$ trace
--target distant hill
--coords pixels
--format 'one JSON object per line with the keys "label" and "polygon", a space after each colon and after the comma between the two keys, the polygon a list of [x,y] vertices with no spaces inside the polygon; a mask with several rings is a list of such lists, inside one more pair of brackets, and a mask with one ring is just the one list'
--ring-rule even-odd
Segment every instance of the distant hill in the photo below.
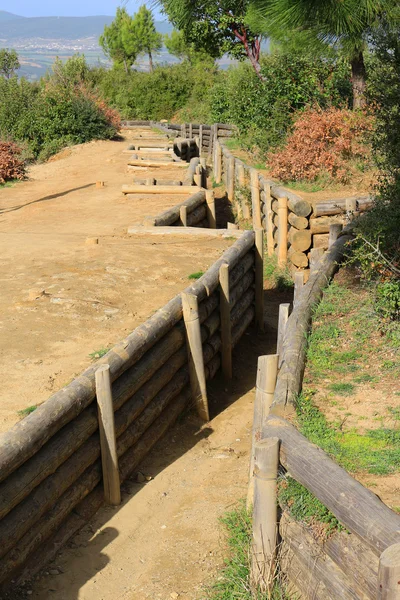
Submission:
{"label": "distant hill", "polygon": [[[113,17],[102,15],[98,16],[80,17],[33,17],[29,18],[21,17],[0,10],[0,40],[5,42],[10,45],[15,41],[20,41],[24,39],[32,39],[53,40],[57,39],[68,40],[76,40],[86,38],[98,38],[103,31],[105,25],[109,25],[113,21]],[[167,33],[172,30],[172,26],[167,22],[156,22],[157,30],[163,33]]]}

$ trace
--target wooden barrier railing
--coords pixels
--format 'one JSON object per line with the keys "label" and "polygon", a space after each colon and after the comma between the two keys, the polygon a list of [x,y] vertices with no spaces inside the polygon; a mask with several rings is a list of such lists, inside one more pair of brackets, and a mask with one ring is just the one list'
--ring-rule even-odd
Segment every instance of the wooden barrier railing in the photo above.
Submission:
{"label": "wooden barrier railing", "polygon": [[[292,313],[288,319],[288,305],[281,305],[277,339],[278,355],[260,357],[258,365],[253,427],[248,506],[253,505],[253,535],[252,580],[263,591],[271,589],[276,571],[276,562],[289,581],[294,591],[306,600],[317,598],[334,600],[341,599],[400,600],[400,516],[390,509],[373,493],[360,484],[318,447],[312,444],[281,415],[294,413],[294,403],[301,390],[306,358],[307,334],[311,325],[312,311],[322,296],[322,292],[346,255],[351,234],[345,231],[339,238],[337,228],[331,232],[331,247],[314,266],[308,283],[299,288]],[[293,519],[288,506],[280,506],[283,511],[278,523],[277,512],[277,478],[279,466],[325,505],[348,531],[336,532],[326,539],[312,533],[312,528]]]}
{"label": "wooden barrier railing", "polygon": [[[117,461],[120,481],[126,479],[189,403],[196,404],[202,417],[207,417],[206,398],[203,393],[201,411],[191,365],[195,352],[190,341],[188,356],[186,339],[196,339],[196,356],[203,359],[195,365],[200,370],[203,382],[213,377],[221,366],[221,356],[234,347],[255,317],[260,296],[255,287],[261,281],[256,273],[256,256],[255,233],[247,230],[201,278],[184,291],[194,299],[197,306],[196,337],[189,335],[189,319],[183,318],[181,294],[177,296],[67,386],[53,395],[32,413],[0,437],[0,583],[4,585],[12,579],[18,581],[40,569],[59,549],[97,510],[104,501],[103,478],[105,459],[108,465],[108,502],[117,503],[115,468]],[[229,270],[228,280],[230,315],[228,324],[224,313],[224,328],[230,328],[230,347],[225,349],[226,337],[221,338],[220,270],[226,264]],[[105,365],[110,377],[111,389],[100,383],[100,371]],[[100,448],[99,421],[96,403],[96,373],[101,419],[102,453]],[[111,397],[115,424],[111,423],[109,410]],[[109,441],[115,430],[115,450]],[[224,279],[224,290],[228,282]]]}

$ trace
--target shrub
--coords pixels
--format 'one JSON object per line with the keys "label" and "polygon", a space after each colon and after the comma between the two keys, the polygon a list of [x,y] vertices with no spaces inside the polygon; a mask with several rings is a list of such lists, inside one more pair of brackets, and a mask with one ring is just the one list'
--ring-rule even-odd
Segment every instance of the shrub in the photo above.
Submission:
{"label": "shrub", "polygon": [[288,137],[285,147],[268,156],[268,166],[272,175],[283,181],[314,181],[317,177],[327,173],[332,178],[343,183],[347,182],[352,171],[352,161],[358,159],[365,160],[369,154],[369,149],[365,141],[366,133],[371,131],[372,125],[372,118],[358,112],[330,107],[326,110],[308,108],[299,114],[293,126],[293,133]]}
{"label": "shrub", "polygon": [[21,158],[21,153],[22,151],[14,142],[0,141],[0,183],[4,183],[11,180],[17,179],[21,180],[25,178],[25,167],[24,162]]}

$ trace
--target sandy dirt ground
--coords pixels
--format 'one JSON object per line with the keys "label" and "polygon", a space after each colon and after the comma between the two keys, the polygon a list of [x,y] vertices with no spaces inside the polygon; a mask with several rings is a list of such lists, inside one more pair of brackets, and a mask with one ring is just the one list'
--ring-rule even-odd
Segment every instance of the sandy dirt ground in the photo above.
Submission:
{"label": "sandy dirt ground", "polygon": [[[133,238],[127,235],[127,227],[141,222],[146,215],[154,215],[186,198],[181,195],[141,195],[128,199],[121,192],[121,184],[132,182],[135,175],[127,169],[129,154],[123,152],[137,133],[127,132],[124,141],[94,142],[72,148],[49,162],[30,168],[29,180],[0,190],[0,356],[3,372],[8,374],[2,385],[0,412],[0,431],[4,431],[20,419],[18,411],[41,403],[89,365],[93,354],[116,343],[189,284],[188,275],[208,268],[233,241],[209,238],[196,242],[182,237]],[[141,170],[139,177],[175,178],[186,170],[170,168]],[[105,188],[96,188],[95,183],[99,180],[105,181]],[[98,238],[98,244],[92,244],[89,238]]]}
{"label": "sandy dirt ground", "polygon": [[234,353],[234,377],[230,390],[220,376],[209,385],[208,393],[212,418],[205,426],[191,413],[183,417],[155,447],[139,468],[139,472],[152,480],[137,484],[137,472],[123,486],[123,504],[117,508],[104,507],[88,525],[77,534],[35,581],[27,584],[24,591],[32,593],[23,597],[44,600],[190,600],[203,600],[208,586],[216,582],[227,554],[224,531],[219,519],[224,513],[235,508],[239,500],[247,495],[249,453],[257,359],[259,355],[275,351],[278,302],[290,301],[288,296],[266,291],[265,313],[268,326],[264,334],[249,330]]}

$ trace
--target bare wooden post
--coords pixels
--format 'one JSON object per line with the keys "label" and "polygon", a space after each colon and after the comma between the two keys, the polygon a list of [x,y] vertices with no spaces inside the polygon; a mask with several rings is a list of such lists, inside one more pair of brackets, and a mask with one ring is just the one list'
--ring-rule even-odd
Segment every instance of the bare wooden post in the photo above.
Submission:
{"label": "bare wooden post", "polygon": [[227,223],[227,229],[235,229],[235,230],[239,229],[238,225],[234,223],[228,222]]}
{"label": "bare wooden post", "polygon": [[353,198],[347,198],[346,201],[346,215],[349,222],[351,221],[358,216],[359,216],[359,212],[357,210],[357,200]]}
{"label": "bare wooden post", "polygon": [[235,156],[229,156],[227,163],[227,196],[230,201],[233,202],[235,198],[234,190],[235,190]]}
{"label": "bare wooden post", "polygon": [[221,344],[222,366],[222,371],[225,378],[230,379],[232,378],[232,350],[231,325],[230,314],[231,316],[230,301],[229,274],[229,264],[223,264],[220,268],[219,272],[220,292],[220,306],[221,328]]}
{"label": "bare wooden post", "polygon": [[329,228],[329,241],[328,246],[331,247],[331,246],[338,238],[343,229],[343,225],[339,223],[334,223],[336,224],[331,224]]}
{"label": "bare wooden post", "polygon": [[216,219],[215,200],[214,191],[212,190],[206,190],[206,204],[207,216],[209,228],[214,229],[216,229]]}
{"label": "bare wooden post", "polygon": [[189,139],[192,139],[193,134],[192,131],[192,123],[189,123]]}
{"label": "bare wooden post", "polygon": [[222,150],[220,142],[216,139],[215,144],[216,161],[215,168],[215,181],[217,184],[221,183],[222,179]]}
{"label": "bare wooden post", "polygon": [[186,126],[183,122],[183,124],[181,124],[181,136],[182,138],[186,138]]}
{"label": "bare wooden post", "polygon": [[97,369],[95,374],[96,392],[98,412],[100,441],[104,492],[104,498],[106,503],[112,505],[118,505],[121,503],[120,482],[116,444],[113,403],[110,373],[110,368],[108,364],[104,364]]}
{"label": "bare wooden post", "polygon": [[287,251],[288,229],[288,215],[287,198],[279,198],[278,201],[278,267],[285,267],[287,260]]}
{"label": "bare wooden post", "polygon": [[273,236],[273,216],[272,205],[271,186],[264,182],[265,202],[266,231],[267,241],[267,250],[268,256],[272,256],[274,254],[274,250],[275,244]]}
{"label": "bare wooden post", "polygon": [[196,168],[194,176],[194,181],[197,186],[202,187],[202,168],[200,164],[196,166]]}
{"label": "bare wooden post", "polygon": [[200,158],[200,163],[202,171],[202,173],[201,186],[205,188],[207,187],[207,164],[205,156],[204,158]]}
{"label": "bare wooden post", "polygon": [[196,406],[199,415],[204,421],[209,421],[209,414],[204,363],[202,345],[200,324],[198,306],[198,301],[195,295],[183,292],[181,294],[183,312],[183,316],[185,324],[189,362],[190,378],[193,400]]}
{"label": "bare wooden post", "polygon": [[180,217],[181,225],[185,227],[187,226],[187,206],[181,206],[180,209]]}
{"label": "bare wooden post", "polygon": [[317,265],[321,259],[324,254],[324,249],[322,248],[312,248],[310,251],[310,272],[314,271]]}
{"label": "bare wooden post", "polygon": [[264,268],[264,233],[262,228],[255,229],[255,307],[256,323],[260,331],[264,331],[264,278],[263,274]]}
{"label": "bare wooden post", "polygon": [[304,283],[304,273],[303,271],[299,271],[295,273],[294,278],[294,288],[293,305],[295,305],[298,300],[299,295],[303,287]]}
{"label": "bare wooden post", "polygon": [[260,356],[258,360],[256,386],[254,405],[254,409],[250,463],[249,484],[247,498],[247,509],[250,510],[254,500],[254,479],[253,475],[254,467],[254,451],[255,445],[261,438],[263,424],[269,413],[270,407],[273,401],[277,375],[279,356],[277,354],[273,355]]}
{"label": "bare wooden post", "polygon": [[254,474],[253,538],[253,549],[251,569],[251,579],[254,587],[264,593],[272,587],[274,578],[277,531],[277,478],[279,463],[279,448],[280,442],[279,438],[270,438],[256,443],[255,447]]}
{"label": "bare wooden post", "polygon": [[202,152],[203,146],[203,126],[201,123],[199,126],[199,155],[200,157]]}
{"label": "bare wooden post", "polygon": [[282,361],[282,353],[285,331],[289,315],[290,303],[283,303],[279,305],[278,331],[277,332],[277,348],[276,352],[279,357],[278,362],[278,367],[280,368]]}
{"label": "bare wooden post", "polygon": [[379,560],[378,579],[378,591],[377,596],[378,600],[400,600],[400,543],[397,543],[388,547],[381,555]]}
{"label": "bare wooden post", "polygon": [[252,204],[253,224],[254,229],[262,227],[261,218],[260,198],[259,179],[258,170],[251,168],[250,171],[250,183]]}

